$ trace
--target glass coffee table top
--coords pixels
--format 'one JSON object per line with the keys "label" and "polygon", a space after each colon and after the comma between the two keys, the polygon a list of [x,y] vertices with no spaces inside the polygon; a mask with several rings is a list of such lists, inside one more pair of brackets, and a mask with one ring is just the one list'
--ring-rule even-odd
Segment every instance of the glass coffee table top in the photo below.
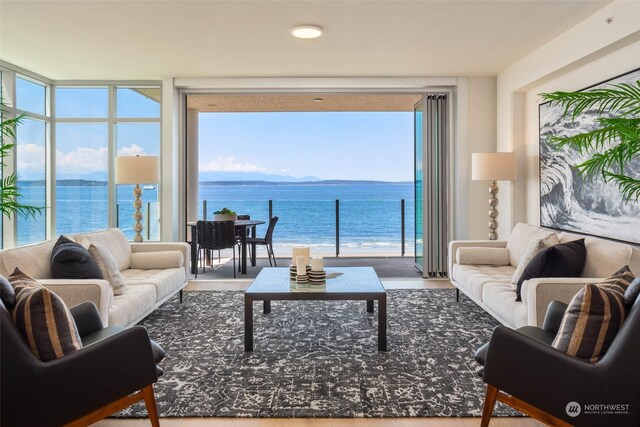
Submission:
{"label": "glass coffee table top", "polygon": [[271,267],[264,267],[246,292],[248,294],[285,294],[308,293],[384,293],[385,291],[377,275],[372,267],[329,267],[325,268],[327,275],[326,282],[320,285],[308,283],[304,284],[298,284],[290,280],[289,268]]}

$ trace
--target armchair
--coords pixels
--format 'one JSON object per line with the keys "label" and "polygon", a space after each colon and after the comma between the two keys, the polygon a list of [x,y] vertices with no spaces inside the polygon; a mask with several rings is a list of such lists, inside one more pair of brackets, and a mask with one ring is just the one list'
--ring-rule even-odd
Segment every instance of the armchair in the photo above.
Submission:
{"label": "armchair", "polygon": [[[640,358],[640,348],[637,338],[640,334],[640,297],[632,307],[626,319],[607,352],[598,362],[591,363],[563,353],[553,348],[551,344],[557,333],[567,304],[554,301],[549,305],[542,328],[527,326],[515,330],[502,326],[496,327],[489,342],[477,351],[475,360],[483,366],[479,372],[487,386],[481,426],[488,426],[496,399],[551,426],[579,426],[592,427],[605,425],[628,426],[638,426],[640,422],[640,372],[634,365]],[[617,413],[606,413],[607,409],[592,405],[622,405]]]}
{"label": "armchair", "polygon": [[15,326],[8,311],[0,300],[1,377],[0,382],[0,423],[4,426],[85,426],[104,418],[141,400],[145,401],[151,423],[154,427],[159,426],[156,404],[152,386],[162,371],[155,365],[165,356],[161,347],[152,341],[143,327],[135,326],[128,329],[117,326],[103,327],[102,321],[95,305],[89,301],[70,309],[77,325],[83,344],[83,349],[59,359],[43,362],[36,358]]}

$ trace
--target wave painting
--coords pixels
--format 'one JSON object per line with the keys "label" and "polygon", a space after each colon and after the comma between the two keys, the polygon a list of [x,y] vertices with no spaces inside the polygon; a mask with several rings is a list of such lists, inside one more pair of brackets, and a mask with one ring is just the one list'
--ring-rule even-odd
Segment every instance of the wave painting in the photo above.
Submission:
{"label": "wave painting", "polygon": [[[594,130],[597,126],[595,109],[587,111],[573,120],[569,117],[562,118],[563,107],[556,105],[552,106],[547,102],[539,106],[540,133],[540,226],[587,234],[636,243],[640,243],[640,203],[633,201],[625,202],[617,186],[612,183],[605,183],[602,178],[588,180],[581,176],[573,166],[581,163],[590,158],[592,153],[581,154],[576,150],[566,147],[559,150],[547,143],[549,136],[567,136]],[[604,87],[611,84],[626,83],[634,83],[640,79],[640,70],[636,70],[593,87]],[[640,178],[640,158],[636,157],[625,169],[626,174],[635,178]]]}

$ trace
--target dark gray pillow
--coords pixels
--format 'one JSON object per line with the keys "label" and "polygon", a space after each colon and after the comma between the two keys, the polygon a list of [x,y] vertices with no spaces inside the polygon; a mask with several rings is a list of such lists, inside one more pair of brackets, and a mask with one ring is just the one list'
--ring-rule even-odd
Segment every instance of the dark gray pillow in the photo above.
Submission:
{"label": "dark gray pillow", "polygon": [[640,277],[636,277],[627,288],[624,294],[623,300],[626,307],[629,308],[633,305],[640,294]]}
{"label": "dark gray pillow", "polygon": [[56,279],[103,279],[103,275],[96,262],[89,252],[81,245],[69,239],[64,236],[60,236],[53,248],[51,254],[51,267],[52,277]]}
{"label": "dark gray pillow", "polygon": [[7,309],[11,309],[15,304],[15,293],[13,288],[8,279],[1,275],[0,276],[0,297],[2,301]]}
{"label": "dark gray pillow", "polygon": [[517,296],[516,301],[521,301],[521,290],[523,282],[532,278],[549,277],[579,277],[585,264],[586,254],[584,239],[581,239],[548,247],[539,252],[527,265],[518,282],[516,292]]}

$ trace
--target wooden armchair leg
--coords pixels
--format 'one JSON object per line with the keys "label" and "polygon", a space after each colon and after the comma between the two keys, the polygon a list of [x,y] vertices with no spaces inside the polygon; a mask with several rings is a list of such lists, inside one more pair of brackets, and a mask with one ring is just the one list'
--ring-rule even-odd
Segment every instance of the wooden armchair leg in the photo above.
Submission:
{"label": "wooden armchair leg", "polygon": [[149,385],[141,390],[145,403],[145,404],[152,427],[159,427],[160,425],[158,415],[156,402],[152,385]]}
{"label": "wooden armchair leg", "polygon": [[487,384],[487,389],[484,403],[481,423],[481,427],[488,427],[490,422],[493,411],[498,393],[498,389],[495,387]]}

